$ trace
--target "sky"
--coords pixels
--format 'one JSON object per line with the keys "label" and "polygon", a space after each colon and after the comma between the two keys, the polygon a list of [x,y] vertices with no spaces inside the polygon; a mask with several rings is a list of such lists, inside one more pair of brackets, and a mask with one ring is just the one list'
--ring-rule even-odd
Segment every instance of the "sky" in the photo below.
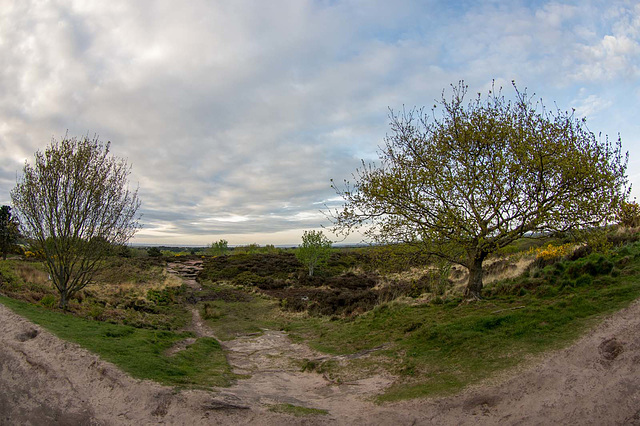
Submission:
{"label": "sky", "polygon": [[[142,228],[132,241],[139,244],[202,245],[225,238],[230,245],[257,244],[298,245],[304,231],[330,225],[326,208],[341,205],[330,182],[347,180],[363,161],[374,161],[389,129],[389,110],[432,106],[450,85],[464,79],[471,93],[487,91],[494,80],[509,98],[513,93],[511,81],[550,105],[586,118],[590,131],[620,138],[629,155],[628,171],[633,197],[640,194],[640,3],[622,0],[540,1],[271,0],[267,1],[165,0],[56,1],[0,0],[0,204],[10,204],[10,194],[26,162],[33,163],[33,154],[65,136],[98,135],[102,141],[111,141],[111,152],[131,164],[130,185],[139,189]],[[354,234],[347,242],[359,242],[363,237]]]}

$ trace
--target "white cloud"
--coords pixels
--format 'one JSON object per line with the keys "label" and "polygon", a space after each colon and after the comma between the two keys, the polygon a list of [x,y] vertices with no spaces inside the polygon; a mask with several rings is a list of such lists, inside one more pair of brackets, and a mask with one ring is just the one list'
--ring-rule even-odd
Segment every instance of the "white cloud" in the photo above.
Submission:
{"label": "white cloud", "polygon": [[219,222],[230,222],[232,223],[245,222],[250,220],[250,218],[246,216],[232,215],[226,215],[228,216],[206,218],[202,220],[205,222],[212,222],[210,221]]}
{"label": "white cloud", "polygon": [[606,99],[594,94],[588,94],[586,90],[582,89],[580,92],[581,97],[573,102],[575,113],[577,117],[592,117],[599,112],[608,108],[614,103],[610,100]]}
{"label": "white cloud", "polygon": [[625,36],[621,36],[605,35],[596,45],[584,46],[579,49],[582,57],[582,64],[580,64],[573,75],[574,79],[581,81],[603,80],[608,81],[619,77],[627,79],[637,79],[640,75],[640,43]]}

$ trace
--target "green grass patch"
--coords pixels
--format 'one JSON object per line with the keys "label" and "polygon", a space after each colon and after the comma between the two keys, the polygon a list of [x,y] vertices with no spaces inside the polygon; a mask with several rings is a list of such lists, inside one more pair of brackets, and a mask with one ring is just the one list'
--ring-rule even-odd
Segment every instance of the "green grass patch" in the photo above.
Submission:
{"label": "green grass patch", "polygon": [[215,335],[222,340],[230,340],[238,336],[256,333],[260,333],[265,329],[271,329],[280,330],[284,323],[280,315],[277,301],[254,295],[247,295],[248,297],[240,301],[215,300],[202,302],[198,304],[201,316],[214,331]]}
{"label": "green grass patch", "polygon": [[298,417],[324,415],[328,414],[328,410],[321,409],[309,408],[286,403],[284,404],[277,404],[269,406],[269,411],[277,413],[281,413],[288,414]]}
{"label": "green grass patch", "polygon": [[215,386],[230,386],[235,377],[218,342],[211,338],[200,338],[193,344],[172,356],[165,355],[166,351],[178,342],[194,335],[190,333],[180,333],[171,331],[144,329],[118,324],[87,320],[68,314],[53,311],[24,302],[0,296],[0,302],[18,314],[45,328],[62,339],[74,342],[114,364],[136,378],[153,380],[166,385],[184,387],[209,388]]}

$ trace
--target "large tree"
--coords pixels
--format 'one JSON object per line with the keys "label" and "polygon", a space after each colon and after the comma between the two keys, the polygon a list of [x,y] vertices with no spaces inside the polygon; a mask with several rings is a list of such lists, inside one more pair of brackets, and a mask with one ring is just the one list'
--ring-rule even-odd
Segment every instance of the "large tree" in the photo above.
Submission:
{"label": "large tree", "polygon": [[43,254],[54,285],[60,294],[60,306],[66,309],[69,298],[88,284],[114,246],[123,245],[133,236],[139,227],[137,212],[140,204],[136,190],[132,192],[127,185],[130,168],[125,160],[110,155],[110,143],[102,144],[97,137],[70,138],[66,136],[59,142],[54,139],[44,152],[36,151],[34,165],[25,162],[22,176],[11,194],[14,206],[19,215],[23,232],[35,250],[40,250]]}
{"label": "large tree", "polygon": [[612,222],[621,203],[628,196],[626,170],[628,156],[622,153],[620,140],[614,143],[590,133],[584,119],[577,119],[572,111],[549,110],[515,87],[514,100],[506,100],[501,91],[491,90],[485,98],[481,94],[466,103],[467,87],[463,82],[454,87],[450,100],[443,94],[442,99],[428,115],[422,109],[390,114],[391,130],[380,150],[380,164],[364,164],[355,172],[353,182],[345,181],[344,187],[333,186],[345,201],[344,207],[333,213],[334,231],[343,234],[361,227],[365,235],[379,242],[404,242],[418,244],[428,253],[464,266],[470,270],[466,296],[480,298],[483,286],[483,261],[491,254],[522,236],[537,237],[550,233],[589,229]]}
{"label": "large tree", "polygon": [[19,237],[19,223],[16,217],[12,216],[11,207],[6,205],[0,206],[0,250],[5,261],[8,253],[15,247]]}

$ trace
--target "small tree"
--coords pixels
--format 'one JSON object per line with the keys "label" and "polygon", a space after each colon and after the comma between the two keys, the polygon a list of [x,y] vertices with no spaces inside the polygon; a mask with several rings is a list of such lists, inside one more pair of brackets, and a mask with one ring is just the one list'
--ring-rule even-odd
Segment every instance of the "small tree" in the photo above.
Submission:
{"label": "small tree", "polygon": [[17,218],[13,217],[11,211],[11,206],[3,205],[0,209],[0,249],[2,252],[3,259],[6,260],[8,254],[15,246],[19,237],[19,223]]}
{"label": "small tree", "polygon": [[322,231],[313,231],[304,231],[302,238],[302,243],[295,252],[297,259],[303,264],[308,267],[308,276],[313,276],[315,269],[325,264],[330,257],[332,244],[324,235]]}
{"label": "small tree", "polygon": [[490,91],[485,100],[480,94],[465,106],[466,86],[461,82],[454,90],[450,102],[442,96],[442,118],[436,117],[437,105],[431,116],[415,110],[390,115],[392,131],[380,153],[381,165],[366,164],[354,174],[355,183],[345,182],[345,189],[332,186],[345,200],[344,208],[333,213],[334,233],[346,233],[363,226],[366,235],[380,242],[403,242],[420,245],[425,252],[469,268],[469,279],[465,295],[479,299],[483,286],[483,261],[491,254],[524,236],[535,238],[553,232],[564,232],[594,228],[613,222],[620,203],[628,197],[626,173],[627,157],[622,154],[620,139],[614,144],[598,138],[586,128],[585,121],[574,118],[573,112],[547,111],[541,103],[532,104],[531,98],[516,89],[515,101],[506,101],[500,92]]}
{"label": "small tree", "polygon": [[227,254],[229,250],[228,245],[228,241],[223,239],[218,240],[220,241],[214,242],[207,248],[207,253],[210,255],[214,256],[225,255]]}
{"label": "small tree", "polygon": [[15,207],[19,214],[24,234],[29,240],[33,251],[42,252],[53,283],[60,294],[60,307],[65,309],[70,298],[89,283],[114,245],[123,245],[133,236],[139,227],[136,213],[140,204],[136,191],[128,190],[128,179],[130,168],[125,161],[110,155],[109,144],[103,145],[97,137],[77,139],[65,137],[60,143],[54,139],[44,152],[36,151],[34,166],[25,162],[23,173],[11,195]]}

